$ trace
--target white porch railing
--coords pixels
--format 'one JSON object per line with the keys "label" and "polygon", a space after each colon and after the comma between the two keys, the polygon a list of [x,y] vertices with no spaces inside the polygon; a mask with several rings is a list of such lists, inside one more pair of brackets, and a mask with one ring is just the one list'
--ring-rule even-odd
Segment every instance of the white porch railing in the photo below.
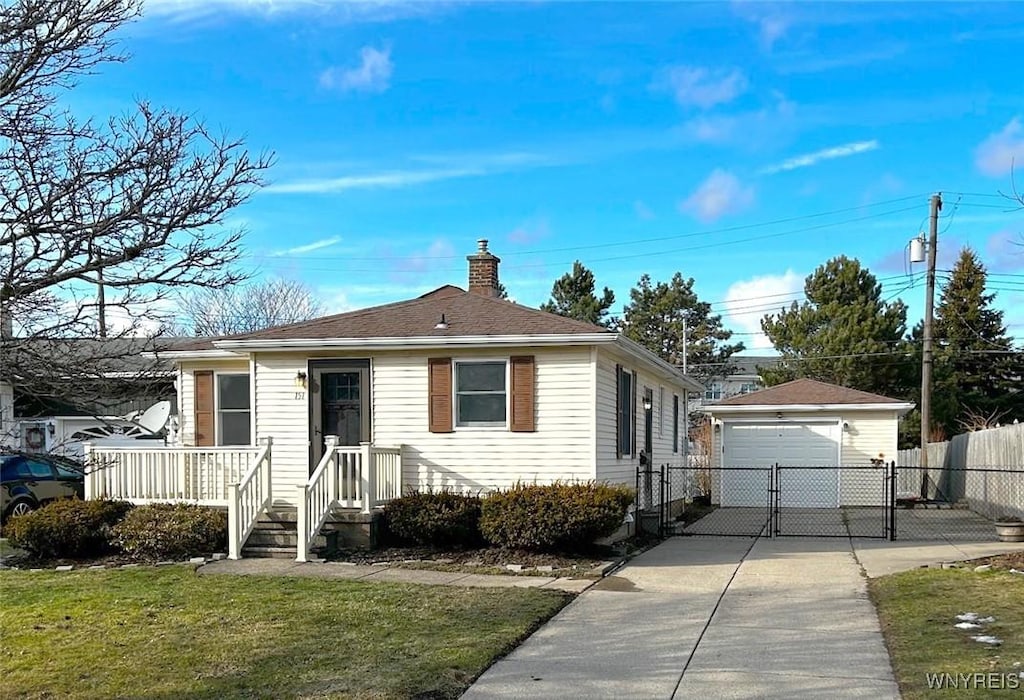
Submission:
{"label": "white porch railing", "polygon": [[272,502],[271,483],[271,437],[263,438],[259,447],[189,447],[167,446],[139,448],[134,446],[101,447],[86,443],[85,498],[121,500],[137,504],[180,502],[227,508],[229,557],[237,559],[260,514],[269,509]]}
{"label": "white porch railing", "polygon": [[85,499],[110,499],[127,501],[137,504],[164,502],[187,502],[202,505],[227,507],[230,502],[230,487],[239,483],[251,470],[262,447],[151,447],[119,446],[101,447],[85,443],[85,453],[87,468],[85,478]]}
{"label": "white porch railing", "polygon": [[228,520],[228,558],[233,559],[240,559],[243,546],[261,514],[269,509],[272,502],[271,479],[271,459],[272,437],[263,438],[261,447],[255,458],[252,466],[239,483],[229,485]]}
{"label": "white porch railing", "polygon": [[298,510],[298,544],[296,561],[308,561],[311,544],[334,507],[359,508],[364,513],[370,513],[373,508],[400,496],[402,473],[401,447],[378,447],[366,442],[356,446],[338,446],[336,436],[325,436],[325,454],[305,485],[299,487]]}

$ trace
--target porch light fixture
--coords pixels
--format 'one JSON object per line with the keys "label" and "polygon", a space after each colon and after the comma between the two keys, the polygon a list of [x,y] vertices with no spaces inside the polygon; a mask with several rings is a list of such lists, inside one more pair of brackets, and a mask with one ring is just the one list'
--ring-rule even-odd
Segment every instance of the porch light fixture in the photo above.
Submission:
{"label": "porch light fixture", "polygon": [[440,321],[434,326],[435,329],[440,330],[447,330],[449,327],[446,321],[445,314],[441,313]]}
{"label": "porch light fixture", "polygon": [[307,385],[307,375],[305,371],[299,370],[295,377],[295,386],[297,390],[302,390],[306,389]]}
{"label": "porch light fixture", "polygon": [[643,400],[643,407],[646,412],[652,409],[652,399],[646,396],[645,396]]}
{"label": "porch light fixture", "polygon": [[848,421],[843,421],[842,426],[842,430],[845,432],[850,432],[850,425]]}
{"label": "porch light fixture", "polygon": [[47,431],[52,438],[55,435],[56,431],[56,425],[52,422],[51,422],[47,424]]}

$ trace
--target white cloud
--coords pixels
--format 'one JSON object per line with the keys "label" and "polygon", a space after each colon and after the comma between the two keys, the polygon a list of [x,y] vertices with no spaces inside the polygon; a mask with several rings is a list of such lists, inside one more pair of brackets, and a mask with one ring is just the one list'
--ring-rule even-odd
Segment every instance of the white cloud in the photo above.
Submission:
{"label": "white cloud", "polygon": [[488,174],[484,169],[461,169],[422,170],[418,171],[393,171],[360,175],[294,181],[271,185],[261,190],[261,192],[275,194],[318,193],[334,193],[358,189],[376,189],[399,188],[439,181]]}
{"label": "white cloud", "polygon": [[680,206],[683,211],[692,215],[704,222],[711,222],[726,214],[734,214],[751,207],[755,198],[754,187],[744,185],[735,175],[722,169],[715,169]]}
{"label": "white cloud", "polygon": [[379,49],[365,45],[360,52],[360,61],[358,66],[346,68],[332,67],[322,72],[319,79],[321,86],[330,89],[376,93],[385,92],[390,86],[390,80],[393,70],[393,64],[390,57],[390,46]]}
{"label": "white cloud", "polygon": [[767,3],[742,1],[732,2],[733,13],[739,17],[756,25],[758,30],[760,42],[764,50],[770,51],[776,42],[784,36],[792,25],[792,18],[782,15],[780,7]]}
{"label": "white cloud", "polygon": [[727,290],[723,313],[730,328],[736,332],[754,334],[740,336],[748,349],[761,350],[773,348],[772,343],[761,331],[760,322],[765,315],[789,306],[793,300],[798,298],[803,289],[805,279],[792,270],[788,270],[782,275],[765,275],[733,283]]}
{"label": "white cloud", "polygon": [[321,0],[145,0],[143,16],[161,19],[179,23],[223,17],[229,13],[251,15],[267,18],[271,18],[301,11],[328,16],[334,21],[348,24],[363,23],[388,22],[434,14],[447,8],[444,3],[411,2],[407,0],[360,0],[352,2],[325,2]]}
{"label": "white cloud", "polygon": [[529,245],[537,242],[549,236],[551,231],[546,217],[532,220],[525,221],[508,234],[507,239],[509,243],[517,245]]}
{"label": "white cloud", "polygon": [[843,158],[862,153],[876,150],[881,146],[877,140],[853,142],[819,150],[814,152],[794,157],[762,169],[759,173],[764,175],[773,174],[812,166],[822,161]]}
{"label": "white cloud", "polygon": [[1020,117],[1015,117],[1000,131],[990,135],[978,146],[975,152],[975,163],[979,170],[985,175],[993,177],[1002,177],[1008,175],[1013,166],[1024,167],[1024,129]]}
{"label": "white cloud", "polygon": [[695,106],[702,109],[706,109],[732,101],[747,89],[748,82],[745,76],[739,69],[709,68],[689,66],[671,66],[664,70],[660,80],[655,84],[660,88],[671,92],[679,104],[685,107]]}
{"label": "white cloud", "polygon": [[263,188],[260,192],[275,194],[333,193],[363,189],[389,189],[406,187],[446,180],[493,175],[508,172],[561,165],[565,162],[539,153],[523,151],[507,151],[490,153],[458,153],[410,156],[407,161],[422,165],[421,169],[399,169],[345,176],[286,181]]}
{"label": "white cloud", "polygon": [[636,200],[634,203],[634,207],[637,218],[641,220],[651,220],[655,218],[655,214],[646,203],[641,200]]}
{"label": "white cloud", "polygon": [[291,255],[298,255],[311,252],[332,246],[343,240],[338,236],[334,236],[329,238],[315,241],[311,243],[298,246],[287,249],[275,251],[271,253],[272,257],[286,256]]}

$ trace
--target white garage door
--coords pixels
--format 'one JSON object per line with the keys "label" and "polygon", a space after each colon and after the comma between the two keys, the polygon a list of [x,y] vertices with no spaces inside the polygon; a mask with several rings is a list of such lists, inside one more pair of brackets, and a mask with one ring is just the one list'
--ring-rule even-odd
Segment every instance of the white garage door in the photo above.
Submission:
{"label": "white garage door", "polygon": [[[779,507],[838,507],[838,448],[840,432],[837,423],[765,422],[761,423],[726,423],[723,430],[724,454],[721,484],[721,506],[764,506],[767,502],[768,472],[765,467],[780,464]],[[802,467],[830,465],[830,469],[787,469],[783,467]]]}

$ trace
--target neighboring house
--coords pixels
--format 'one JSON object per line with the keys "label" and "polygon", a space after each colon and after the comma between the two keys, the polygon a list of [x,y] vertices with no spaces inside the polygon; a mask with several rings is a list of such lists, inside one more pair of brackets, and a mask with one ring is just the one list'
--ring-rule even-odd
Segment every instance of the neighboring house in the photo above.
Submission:
{"label": "neighboring house", "polygon": [[765,387],[758,368],[775,366],[780,359],[776,356],[733,355],[729,361],[731,365],[729,374],[722,374],[718,365],[692,365],[689,369],[690,374],[701,379],[704,384],[704,390],[691,397],[691,411],[718,403],[733,396],[749,394]]}
{"label": "neighboring house", "polygon": [[844,471],[838,467],[863,467],[895,460],[897,456],[898,421],[914,404],[882,396],[808,379],[799,379],[752,393],[731,397],[704,409],[712,417],[714,440],[711,463],[714,470],[712,502],[733,506],[764,506],[765,486],[753,482],[765,479],[765,472],[746,468],[767,467],[775,464],[792,467],[831,467],[823,469],[794,469],[787,472],[787,479],[795,479],[787,490],[790,506],[831,507],[872,504],[881,499],[881,481],[877,480],[879,488],[867,493],[863,490],[864,472],[853,470]]}
{"label": "neighboring house", "polygon": [[[450,488],[471,493],[510,487],[518,482],[550,483],[559,480],[594,480],[634,485],[642,451],[655,462],[678,459],[685,448],[687,394],[703,387],[643,347],[610,330],[498,299],[498,260],[481,240],[478,252],[469,256],[469,291],[448,285],[414,299],[246,334],[195,342],[164,356],[175,360],[178,375],[182,454],[206,454],[215,462],[233,446],[246,455],[241,472],[224,463],[228,473],[203,475],[188,483],[239,483],[247,469],[254,476],[257,462],[268,464],[270,496],[258,501],[276,510],[298,507],[300,519],[309,516],[310,537],[332,506],[357,506],[366,511],[407,489]],[[133,498],[169,499],[181,494],[184,486],[161,494],[123,494]],[[216,488],[194,497],[203,502],[223,503],[222,491]],[[242,541],[252,517],[238,523]]]}
{"label": "neighboring house", "polygon": [[34,393],[31,388],[40,382],[22,382],[17,375],[0,380],[0,446],[36,452],[56,452],[81,457],[80,438],[90,431],[114,419],[139,414],[159,402],[169,402],[174,414],[177,404],[175,382],[176,375],[173,364],[151,354],[173,347],[183,339],[163,339],[115,338],[47,341],[41,340],[19,341],[12,352],[23,352],[37,358],[27,365],[40,366],[46,364],[38,359],[56,352],[61,358],[58,367],[79,365],[83,368],[72,381],[46,381],[42,385],[63,388],[67,393],[52,392],[47,397]]}

